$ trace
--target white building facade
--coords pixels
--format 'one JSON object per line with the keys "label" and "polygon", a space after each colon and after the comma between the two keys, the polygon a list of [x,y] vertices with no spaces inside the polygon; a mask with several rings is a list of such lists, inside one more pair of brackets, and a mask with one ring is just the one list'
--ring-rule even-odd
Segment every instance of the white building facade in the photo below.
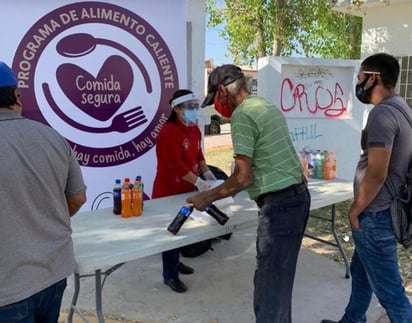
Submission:
{"label": "white building facade", "polygon": [[398,83],[398,91],[400,95],[404,97],[410,106],[412,106],[412,19],[411,15],[412,9],[412,0],[333,0],[330,2],[335,3],[334,9],[350,14],[359,16],[363,18],[363,24],[361,54],[361,59],[379,52],[384,52],[398,57],[401,67],[401,72],[400,79]]}

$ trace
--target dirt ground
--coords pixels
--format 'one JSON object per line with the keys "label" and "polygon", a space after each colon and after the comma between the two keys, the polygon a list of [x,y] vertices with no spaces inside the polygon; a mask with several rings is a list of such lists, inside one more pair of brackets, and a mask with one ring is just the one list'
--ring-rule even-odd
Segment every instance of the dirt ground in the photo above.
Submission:
{"label": "dirt ground", "polygon": [[[109,316],[105,316],[105,319],[106,323],[116,323],[120,322],[127,323],[146,323],[146,322],[130,320],[123,319],[121,318],[117,318]],[[97,318],[93,313],[89,313],[85,312],[83,314],[87,320],[91,323],[96,323],[98,322]],[[67,311],[62,311],[59,318],[58,323],[65,323],[67,320]],[[84,323],[84,320],[80,317],[78,315],[74,315],[73,318],[73,323]]]}

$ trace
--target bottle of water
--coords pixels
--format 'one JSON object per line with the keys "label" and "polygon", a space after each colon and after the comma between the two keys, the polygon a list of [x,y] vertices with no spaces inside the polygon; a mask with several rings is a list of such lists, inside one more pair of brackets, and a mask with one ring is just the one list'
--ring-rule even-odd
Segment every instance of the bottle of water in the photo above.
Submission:
{"label": "bottle of water", "polygon": [[315,156],[312,150],[310,151],[309,151],[307,155],[308,163],[308,177],[311,178],[315,178],[316,172]]}
{"label": "bottle of water", "polygon": [[173,234],[176,235],[185,221],[188,219],[193,210],[193,206],[186,205],[181,208],[171,223],[168,225],[167,230]]}
{"label": "bottle of water", "polygon": [[222,211],[213,204],[212,203],[208,205],[207,206],[205,209],[206,212],[216,220],[219,224],[223,225],[228,221],[229,217]]}
{"label": "bottle of water", "polygon": [[121,216],[125,218],[128,218],[132,216],[132,193],[130,185],[130,180],[129,178],[125,178],[122,186],[121,193]]}
{"label": "bottle of water", "polygon": [[121,181],[120,179],[116,179],[115,182],[115,184],[113,188],[113,213],[117,215],[120,215],[121,213]]}

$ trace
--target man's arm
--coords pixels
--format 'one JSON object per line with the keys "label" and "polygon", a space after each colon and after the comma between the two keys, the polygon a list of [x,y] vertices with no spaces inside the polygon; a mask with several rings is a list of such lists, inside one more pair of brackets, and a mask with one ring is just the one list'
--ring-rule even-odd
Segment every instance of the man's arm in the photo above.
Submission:
{"label": "man's arm", "polygon": [[86,201],[86,194],[85,192],[81,192],[81,193],[76,194],[68,196],[69,195],[66,195],[66,199],[70,215],[71,216],[72,216],[78,212],[78,211],[81,207]]}
{"label": "man's arm", "polygon": [[218,200],[229,196],[233,196],[251,184],[253,180],[252,163],[252,159],[244,155],[239,155],[235,157],[235,166],[233,174],[223,183],[211,190],[202,192],[187,198],[186,202],[193,204],[196,209],[203,211],[207,205],[216,200]]}
{"label": "man's arm", "polygon": [[374,199],[380,191],[385,181],[387,176],[392,149],[385,147],[370,147],[368,150],[368,163],[365,175],[360,185],[358,192],[352,205],[349,211],[349,220],[352,228],[359,228],[359,216]]}

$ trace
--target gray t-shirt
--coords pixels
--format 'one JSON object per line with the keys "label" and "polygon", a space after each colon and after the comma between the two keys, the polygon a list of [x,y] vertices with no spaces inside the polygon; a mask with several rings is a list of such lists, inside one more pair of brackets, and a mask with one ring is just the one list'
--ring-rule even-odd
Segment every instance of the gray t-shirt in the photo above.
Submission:
{"label": "gray t-shirt", "polygon": [[[409,163],[412,157],[412,128],[405,116],[396,108],[392,105],[398,105],[412,117],[411,110],[404,100],[399,96],[393,96],[387,98],[373,108],[369,114],[366,126],[362,133],[361,145],[363,151],[357,166],[356,171],[354,185],[354,193],[357,194],[360,183],[364,177],[367,165],[368,151],[368,147],[387,147],[392,149],[390,162],[388,172],[388,176],[394,185],[397,193],[399,193],[400,188],[405,182],[405,177],[407,173]],[[365,210],[365,212],[375,212],[389,209],[392,199],[386,183],[375,198]]]}
{"label": "gray t-shirt", "polygon": [[74,273],[75,264],[71,234],[70,217],[65,195],[72,195],[85,191],[85,186],[79,165],[67,141],[53,129],[38,122],[22,118],[19,113],[10,110],[0,112],[0,198],[1,202],[0,219],[0,306],[10,304],[25,299]]}

